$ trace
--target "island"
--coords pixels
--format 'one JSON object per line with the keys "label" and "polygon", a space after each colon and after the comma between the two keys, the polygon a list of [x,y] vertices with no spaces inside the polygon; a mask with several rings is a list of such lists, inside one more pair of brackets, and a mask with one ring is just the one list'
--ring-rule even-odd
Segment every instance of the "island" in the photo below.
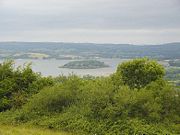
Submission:
{"label": "island", "polygon": [[59,67],[59,68],[63,68],[76,69],[93,69],[102,68],[109,67],[109,65],[108,65],[103,62],[95,60],[84,60],[82,61],[73,61],[68,63],[64,65]]}

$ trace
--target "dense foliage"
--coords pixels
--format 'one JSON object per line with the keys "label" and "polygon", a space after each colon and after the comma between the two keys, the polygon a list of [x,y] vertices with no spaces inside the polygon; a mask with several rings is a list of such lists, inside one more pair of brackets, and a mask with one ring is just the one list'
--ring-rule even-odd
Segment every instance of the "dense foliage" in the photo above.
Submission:
{"label": "dense foliage", "polygon": [[5,61],[4,63],[0,64],[0,112],[9,109],[14,108],[18,108],[22,106],[28,99],[31,95],[36,93],[45,86],[51,85],[54,82],[48,78],[41,78],[39,74],[33,72],[29,64],[22,68],[20,67],[16,69],[14,69],[13,61]]}
{"label": "dense foliage", "polygon": [[135,59],[131,61],[125,62],[118,66],[116,74],[120,76],[118,77],[121,78],[122,82],[126,85],[130,86],[132,88],[141,88],[145,86],[151,82],[161,78],[164,76],[165,72],[163,66],[160,65],[155,61],[150,60],[146,58],[142,58],[144,59]]}
{"label": "dense foliage", "polygon": [[[24,124],[40,126],[52,129],[56,129],[84,135],[87,134],[93,135],[94,134],[99,135],[140,134],[145,134],[149,135],[154,134],[180,134],[180,97],[180,92],[178,88],[172,85],[162,78],[164,77],[157,71],[157,79],[152,79],[146,76],[147,74],[143,75],[139,81],[142,81],[143,87],[139,87],[137,89],[128,84],[124,85],[122,78],[118,76],[122,73],[118,71],[114,75],[107,77],[88,77],[80,78],[74,75],[70,75],[69,77],[61,76],[54,79],[55,85],[44,88],[32,96],[24,106],[20,109],[12,110],[1,113],[0,116],[1,123],[7,123]],[[144,71],[144,64],[148,63],[152,63],[159,69],[160,66],[156,63],[147,59],[140,60],[137,60],[124,63],[123,65],[133,65],[138,61],[146,61],[137,69],[142,69],[139,71]],[[148,78],[150,80],[144,84],[144,79]]]}

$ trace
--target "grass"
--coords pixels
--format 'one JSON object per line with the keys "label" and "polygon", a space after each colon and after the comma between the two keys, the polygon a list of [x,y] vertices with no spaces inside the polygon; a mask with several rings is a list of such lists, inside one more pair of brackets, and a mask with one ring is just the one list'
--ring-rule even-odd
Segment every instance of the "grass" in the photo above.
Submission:
{"label": "grass", "polygon": [[18,127],[8,126],[4,126],[0,125],[0,135],[73,135],[68,133],[63,132],[59,132],[45,129],[32,128],[26,127],[20,127],[22,126]]}
{"label": "grass", "polygon": [[29,57],[32,58],[48,58],[49,56],[49,55],[41,53],[28,53]]}

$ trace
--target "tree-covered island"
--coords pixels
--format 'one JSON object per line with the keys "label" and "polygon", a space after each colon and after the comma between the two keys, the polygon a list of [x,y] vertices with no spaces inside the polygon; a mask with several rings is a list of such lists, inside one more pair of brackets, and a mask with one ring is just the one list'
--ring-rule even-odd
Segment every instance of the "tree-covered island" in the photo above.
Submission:
{"label": "tree-covered island", "polygon": [[95,60],[84,60],[82,61],[73,61],[66,64],[62,66],[60,66],[60,68],[64,68],[75,69],[93,69],[102,68],[109,67],[109,65],[108,65],[103,62]]}

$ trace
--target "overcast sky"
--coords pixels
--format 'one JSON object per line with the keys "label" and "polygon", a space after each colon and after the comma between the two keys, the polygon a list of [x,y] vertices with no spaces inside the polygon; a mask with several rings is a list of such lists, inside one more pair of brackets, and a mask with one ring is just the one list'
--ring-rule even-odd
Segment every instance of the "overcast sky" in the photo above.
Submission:
{"label": "overcast sky", "polygon": [[122,43],[145,44],[158,44],[168,42],[175,42],[180,41],[180,0],[0,0],[0,41],[51,41],[74,42],[84,42],[107,43]]}

